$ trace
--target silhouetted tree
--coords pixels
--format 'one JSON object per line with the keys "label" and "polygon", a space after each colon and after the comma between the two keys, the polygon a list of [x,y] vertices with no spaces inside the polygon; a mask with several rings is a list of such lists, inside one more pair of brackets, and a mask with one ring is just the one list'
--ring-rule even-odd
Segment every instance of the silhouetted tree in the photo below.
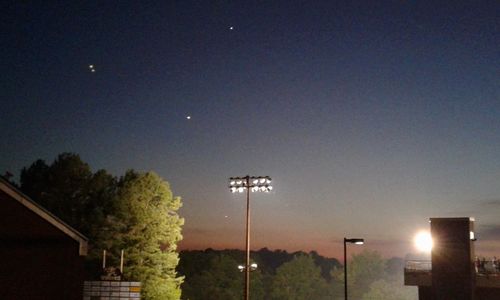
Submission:
{"label": "silhouetted tree", "polygon": [[[358,299],[370,289],[370,285],[375,281],[381,279],[385,279],[387,275],[386,270],[386,262],[377,251],[365,250],[362,253],[353,255],[352,260],[348,262],[348,271],[347,275],[349,292],[353,299]],[[343,270],[337,270],[331,273],[339,283],[344,284],[344,275]]]}
{"label": "silhouetted tree", "polygon": [[92,227],[99,227],[111,207],[114,195],[115,178],[102,169],[93,174],[87,163],[83,162],[77,154],[69,153],[61,153],[49,167],[43,160],[36,160],[30,167],[21,169],[21,190],[38,203],[58,217],[90,238],[93,238]]}
{"label": "silhouetted tree", "polygon": [[316,265],[320,267],[321,269],[321,274],[323,278],[329,282],[332,280],[331,273],[331,272],[334,268],[338,268],[341,266],[338,260],[334,258],[328,258],[320,255],[315,251],[311,251],[309,254],[313,259]]}
{"label": "silhouetted tree", "polygon": [[328,293],[326,281],[321,276],[321,271],[319,267],[315,265],[314,261],[309,255],[297,255],[292,261],[285,263],[277,269],[271,286],[270,299],[279,300],[294,300],[317,299],[323,299],[328,297]]}
{"label": "silhouetted tree", "polygon": [[[217,255],[212,257],[209,263],[205,265],[204,270],[195,274],[183,284],[183,294],[182,298],[188,300],[227,300],[240,299],[243,297],[244,277],[243,273],[238,270],[238,261],[229,255],[221,252]],[[262,277],[259,271],[253,271],[251,274],[251,299],[264,300],[264,291],[262,283]]]}

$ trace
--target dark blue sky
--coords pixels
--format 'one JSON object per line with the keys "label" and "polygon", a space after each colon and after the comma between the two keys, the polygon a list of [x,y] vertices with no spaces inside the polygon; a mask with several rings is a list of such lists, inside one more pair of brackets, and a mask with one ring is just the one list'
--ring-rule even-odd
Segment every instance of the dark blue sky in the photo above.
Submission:
{"label": "dark blue sky", "polygon": [[184,205],[181,213],[186,219],[182,248],[244,247],[244,196],[230,194],[226,185],[229,176],[268,175],[274,179],[275,192],[253,197],[253,247],[317,250],[325,255],[338,255],[343,236],[365,237],[368,247],[390,255],[404,255],[412,250],[411,241],[416,230],[428,228],[428,217],[451,216],[473,216],[477,221],[479,253],[500,252],[500,188],[499,5],[497,1],[177,1],[149,3],[127,1],[34,3],[14,1],[1,4],[0,80],[2,84],[0,123],[4,137],[0,153],[0,173],[9,170],[16,173],[39,157],[50,162],[61,152],[76,152],[95,169],[104,168],[119,176],[127,169],[154,170],[170,182],[174,193],[183,197]]}

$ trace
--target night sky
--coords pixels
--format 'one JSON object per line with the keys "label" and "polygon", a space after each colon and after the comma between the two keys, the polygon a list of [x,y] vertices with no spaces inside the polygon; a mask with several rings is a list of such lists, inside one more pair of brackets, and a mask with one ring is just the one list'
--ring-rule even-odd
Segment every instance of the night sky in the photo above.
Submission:
{"label": "night sky", "polygon": [[475,216],[478,241],[475,253],[500,256],[500,20],[499,1],[287,1],[60,1],[13,1],[0,3],[0,77],[1,87],[0,126],[2,133],[0,172],[18,172],[40,157],[50,164],[60,152],[76,152],[96,170],[103,168],[118,176],[131,168],[143,171],[153,170],[169,181],[175,194],[182,196],[184,205],[180,212],[185,219],[181,249],[244,248],[245,196],[229,193],[228,177],[261,174],[273,177],[273,193],[252,195],[252,249],[316,250],[323,255],[340,257],[343,237],[364,237],[367,243],[360,248],[380,251],[385,256],[402,256],[413,251],[412,239],[417,230],[429,228],[428,217]]}

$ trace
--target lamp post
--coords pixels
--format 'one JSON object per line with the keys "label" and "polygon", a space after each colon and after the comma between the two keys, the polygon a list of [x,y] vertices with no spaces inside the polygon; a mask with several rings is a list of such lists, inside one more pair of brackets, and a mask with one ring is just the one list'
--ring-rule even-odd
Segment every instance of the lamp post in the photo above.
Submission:
{"label": "lamp post", "polygon": [[234,193],[238,192],[242,193],[246,191],[246,243],[245,247],[246,255],[246,260],[244,268],[245,274],[244,300],[249,300],[250,286],[250,272],[252,268],[250,261],[250,192],[270,192],[272,189],[271,182],[271,178],[268,176],[262,176],[256,177],[248,175],[244,177],[231,177],[229,180],[230,185],[229,186],[231,192]]}
{"label": "lamp post", "polygon": [[347,261],[346,244],[349,243],[360,245],[364,244],[364,239],[360,238],[345,238],[344,236],[344,244],[343,242],[344,250],[344,290],[345,300],[348,300],[347,279]]}

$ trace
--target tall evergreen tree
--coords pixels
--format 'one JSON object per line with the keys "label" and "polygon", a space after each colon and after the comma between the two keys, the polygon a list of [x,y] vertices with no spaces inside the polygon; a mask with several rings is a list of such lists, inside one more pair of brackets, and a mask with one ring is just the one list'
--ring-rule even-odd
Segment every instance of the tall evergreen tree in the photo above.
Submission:
{"label": "tall evergreen tree", "polygon": [[172,195],[169,184],[153,172],[143,173],[129,171],[119,180],[114,212],[108,218],[99,240],[103,249],[108,249],[113,253],[119,253],[122,248],[125,252],[125,261],[124,276],[129,279],[143,282],[142,295],[144,299],[153,300],[179,300],[181,292],[180,288],[183,278],[177,276],[176,269],[179,259],[176,250],[178,241],[182,239],[181,230],[184,220],[176,213],[181,206],[181,199]]}

